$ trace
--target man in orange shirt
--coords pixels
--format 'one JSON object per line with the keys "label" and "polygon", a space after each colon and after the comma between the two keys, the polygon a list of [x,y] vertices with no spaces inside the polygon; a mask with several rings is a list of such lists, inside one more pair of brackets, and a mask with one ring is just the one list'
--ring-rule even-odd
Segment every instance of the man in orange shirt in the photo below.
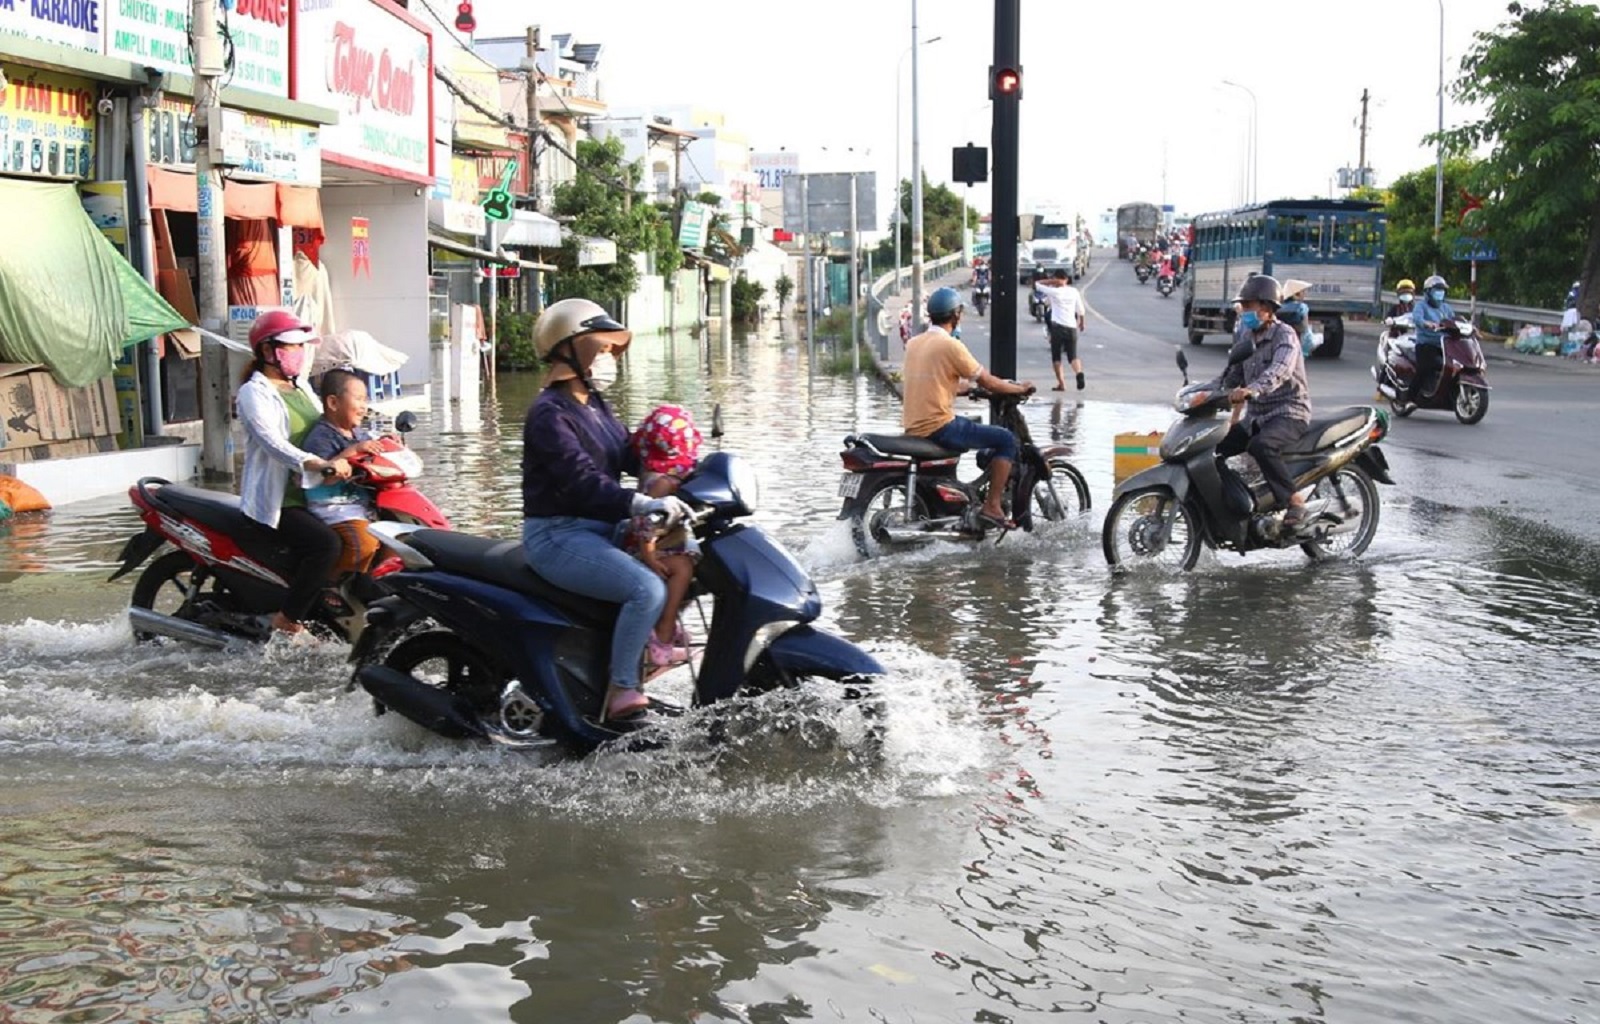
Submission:
{"label": "man in orange shirt", "polygon": [[990,452],[988,496],[978,515],[991,526],[1010,530],[1014,526],[1005,516],[1002,500],[1017,452],[1016,435],[1003,427],[981,424],[953,414],[953,400],[964,388],[964,380],[974,380],[981,388],[1001,394],[1029,394],[1035,389],[1030,382],[1012,382],[997,378],[984,369],[956,336],[964,306],[958,293],[950,287],[940,287],[926,300],[930,329],[908,341],[902,368],[903,392],[903,429],[907,434],[927,439],[954,452],[988,448]]}

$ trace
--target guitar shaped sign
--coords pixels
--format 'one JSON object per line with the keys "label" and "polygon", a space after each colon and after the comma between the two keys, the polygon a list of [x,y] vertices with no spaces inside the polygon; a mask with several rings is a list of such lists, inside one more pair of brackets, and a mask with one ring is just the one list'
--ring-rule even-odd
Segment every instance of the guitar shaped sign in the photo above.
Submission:
{"label": "guitar shaped sign", "polygon": [[487,218],[500,221],[510,220],[512,213],[512,196],[509,190],[510,183],[517,170],[518,164],[514,158],[507,161],[498,185],[490,191],[481,204]]}

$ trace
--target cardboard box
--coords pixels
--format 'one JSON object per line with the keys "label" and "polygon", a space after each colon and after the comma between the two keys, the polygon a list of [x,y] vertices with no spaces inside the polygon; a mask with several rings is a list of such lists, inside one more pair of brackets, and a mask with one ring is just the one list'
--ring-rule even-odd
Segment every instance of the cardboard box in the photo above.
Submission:
{"label": "cardboard box", "polygon": [[[47,439],[42,428],[41,417],[34,394],[32,376],[38,369],[37,364],[0,364],[0,450],[23,449],[43,444]],[[11,461],[27,461],[21,458],[7,455]]]}
{"label": "cardboard box", "polygon": [[1160,463],[1160,447],[1163,436],[1162,432],[1151,432],[1147,434],[1131,433],[1118,433],[1114,439],[1114,482],[1119,485],[1126,479],[1145,469]]}
{"label": "cardboard box", "polygon": [[41,432],[46,442],[71,440],[75,436],[70,397],[66,389],[62,388],[48,371],[37,370],[28,374],[33,388],[34,399],[40,415]]}

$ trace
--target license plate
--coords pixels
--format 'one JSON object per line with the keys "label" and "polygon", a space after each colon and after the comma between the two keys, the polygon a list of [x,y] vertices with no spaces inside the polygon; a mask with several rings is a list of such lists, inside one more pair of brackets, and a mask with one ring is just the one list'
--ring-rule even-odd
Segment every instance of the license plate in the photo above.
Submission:
{"label": "license plate", "polygon": [[845,498],[852,498],[858,495],[863,478],[862,474],[848,472],[841,475],[838,491],[839,496]]}

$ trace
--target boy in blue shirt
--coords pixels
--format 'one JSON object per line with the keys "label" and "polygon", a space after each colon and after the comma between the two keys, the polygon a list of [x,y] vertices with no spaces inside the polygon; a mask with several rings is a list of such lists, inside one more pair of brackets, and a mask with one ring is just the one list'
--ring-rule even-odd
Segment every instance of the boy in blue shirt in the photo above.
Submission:
{"label": "boy in blue shirt", "polygon": [[[322,376],[320,390],[324,412],[302,441],[303,449],[326,459],[351,459],[362,454],[380,454],[383,449],[375,434],[360,425],[367,412],[367,387],[361,376],[346,370],[332,369]],[[306,500],[309,510],[338,533],[343,547],[335,572],[335,578],[350,572],[365,572],[381,546],[367,529],[371,516],[372,491],[349,480],[331,479],[306,487]]]}

